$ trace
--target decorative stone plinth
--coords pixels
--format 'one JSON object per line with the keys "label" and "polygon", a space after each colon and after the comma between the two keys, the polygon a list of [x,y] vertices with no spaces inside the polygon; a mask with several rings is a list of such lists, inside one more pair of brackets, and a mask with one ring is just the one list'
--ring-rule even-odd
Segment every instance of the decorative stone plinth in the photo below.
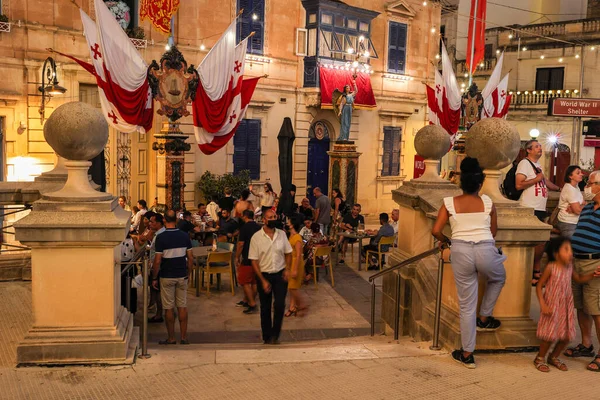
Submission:
{"label": "decorative stone plinth", "polygon": [[348,141],[333,142],[333,150],[328,152],[330,165],[329,168],[329,183],[330,191],[335,188],[339,188],[341,192],[345,195],[347,204],[355,204],[358,198],[358,164],[359,158],[362,153],[356,151],[357,147],[354,142]]}
{"label": "decorative stone plinth", "polygon": [[184,201],[184,192],[185,186],[184,179],[185,151],[189,151],[191,148],[190,144],[185,142],[188,136],[184,134],[180,131],[178,123],[165,122],[160,134],[155,135],[156,142],[153,143],[153,150],[158,151],[157,160],[157,195],[159,204],[165,204],[168,209],[180,209]]}

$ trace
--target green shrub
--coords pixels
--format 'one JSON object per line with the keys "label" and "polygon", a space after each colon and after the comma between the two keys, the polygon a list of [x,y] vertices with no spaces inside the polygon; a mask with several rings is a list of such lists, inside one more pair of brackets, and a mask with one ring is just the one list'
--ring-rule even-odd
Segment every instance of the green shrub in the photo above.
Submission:
{"label": "green shrub", "polygon": [[218,203],[220,199],[224,197],[224,188],[229,187],[232,191],[233,198],[236,198],[240,196],[242,190],[247,189],[250,183],[250,171],[245,170],[235,174],[231,174],[217,175],[207,170],[201,177],[197,183],[197,186],[200,191],[205,202],[214,201]]}
{"label": "green shrub", "polygon": [[9,22],[9,20],[7,16],[2,14],[0,14],[0,22],[5,22],[5,23]]}
{"label": "green shrub", "polygon": [[126,32],[128,36],[129,37],[135,39],[145,39],[145,33],[142,27],[136,27],[135,28],[129,29],[128,28]]}

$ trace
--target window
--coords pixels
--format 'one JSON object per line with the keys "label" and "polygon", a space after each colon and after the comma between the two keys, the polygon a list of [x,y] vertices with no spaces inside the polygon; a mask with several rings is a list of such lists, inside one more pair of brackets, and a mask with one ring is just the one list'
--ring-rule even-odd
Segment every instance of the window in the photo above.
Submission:
{"label": "window", "polygon": [[538,68],[536,71],[536,75],[535,90],[563,90],[564,74],[564,67],[557,67],[555,68]]}
{"label": "window", "polygon": [[388,72],[391,72],[405,74],[407,31],[407,25],[401,23],[390,21],[389,26],[388,60]]}
{"label": "window", "polygon": [[491,44],[485,44],[484,51],[484,59],[487,60],[491,60],[493,57],[493,45]]}
{"label": "window", "polygon": [[261,153],[260,148],[261,126],[261,120],[245,119],[241,122],[234,136],[234,153],[233,157],[234,171],[234,175],[244,170],[249,170],[251,179],[256,180],[260,179],[260,159]]}
{"label": "window", "polygon": [[400,154],[401,132],[401,127],[384,127],[383,154],[383,164],[381,174],[381,176],[398,176],[400,173]]}
{"label": "window", "polygon": [[247,52],[253,54],[263,54],[264,48],[264,19],[265,15],[264,10],[265,9],[264,2],[266,0],[237,0],[237,10],[244,9],[238,23],[241,27],[238,26],[237,33],[238,31],[238,42],[249,36],[251,32],[255,32],[254,36],[248,40],[248,47]]}

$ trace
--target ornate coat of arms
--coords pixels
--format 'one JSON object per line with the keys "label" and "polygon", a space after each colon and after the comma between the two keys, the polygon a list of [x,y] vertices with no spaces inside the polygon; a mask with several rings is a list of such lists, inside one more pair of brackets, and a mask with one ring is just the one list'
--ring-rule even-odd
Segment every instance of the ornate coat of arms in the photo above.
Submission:
{"label": "ornate coat of arms", "polygon": [[191,114],[187,109],[187,105],[194,100],[199,81],[198,75],[193,65],[188,66],[183,56],[174,45],[170,50],[163,54],[160,60],[160,67],[154,59],[148,69],[148,79],[154,98],[159,101],[161,107],[158,111],[158,114],[167,116],[172,122]]}

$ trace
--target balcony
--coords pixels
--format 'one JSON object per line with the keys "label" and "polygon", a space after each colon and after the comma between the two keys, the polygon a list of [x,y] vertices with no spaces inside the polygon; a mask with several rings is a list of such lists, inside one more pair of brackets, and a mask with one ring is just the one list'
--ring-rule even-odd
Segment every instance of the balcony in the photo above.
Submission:
{"label": "balcony", "polygon": [[550,99],[558,97],[565,98],[580,98],[578,90],[538,91],[533,91],[520,91],[516,92],[511,91],[513,97],[512,106],[516,108],[528,108],[531,106],[537,107],[534,106],[546,106]]}
{"label": "balcony", "polygon": [[11,24],[8,22],[0,22],[0,32],[4,32],[9,33],[11,29]]}
{"label": "balcony", "polygon": [[[479,63],[474,74],[475,76],[480,75],[490,75],[492,70],[495,68],[497,62],[497,58],[489,58],[491,59],[486,59]],[[456,71],[457,77],[461,77],[465,74],[468,74],[469,70],[465,60],[457,60]]]}

